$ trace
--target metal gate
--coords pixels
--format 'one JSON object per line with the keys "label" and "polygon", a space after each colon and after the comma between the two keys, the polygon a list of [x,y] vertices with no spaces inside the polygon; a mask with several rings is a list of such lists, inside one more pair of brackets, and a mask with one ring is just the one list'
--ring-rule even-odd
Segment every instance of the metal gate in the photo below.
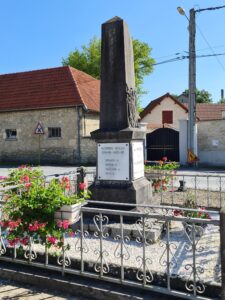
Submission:
{"label": "metal gate", "polygon": [[157,160],[161,160],[165,155],[170,161],[179,161],[179,132],[175,130],[168,128],[160,128],[151,133],[147,134],[146,140],[147,148],[147,160],[153,161]]}

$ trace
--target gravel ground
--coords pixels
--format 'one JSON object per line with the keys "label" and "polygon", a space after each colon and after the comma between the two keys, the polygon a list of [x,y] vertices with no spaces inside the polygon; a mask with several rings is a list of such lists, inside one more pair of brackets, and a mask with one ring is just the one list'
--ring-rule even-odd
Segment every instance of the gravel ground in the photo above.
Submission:
{"label": "gravel ground", "polygon": [[[203,273],[199,275],[202,280],[209,283],[215,282],[219,282],[219,275],[220,266],[218,265],[220,261],[219,254],[220,239],[218,226],[212,225],[207,225],[202,236],[201,237],[196,237],[197,242],[196,263],[204,269]],[[187,270],[186,266],[193,263],[193,259],[192,250],[190,246],[190,239],[184,232],[183,225],[178,221],[172,223],[172,227],[170,235],[170,258],[173,263],[171,270],[171,274],[176,274],[187,279],[191,273],[191,269]],[[166,260],[166,237],[164,237],[156,243],[146,245],[146,249],[147,267],[149,271],[159,273],[166,273],[166,268],[165,264]],[[136,241],[127,241],[124,246],[124,267],[138,269],[142,269],[143,246]],[[109,265],[121,265],[121,259],[117,255],[120,251],[120,243],[114,239],[110,238],[105,238],[103,241],[103,246],[105,263]],[[90,264],[94,268],[95,264],[99,262],[100,240],[92,235],[93,236],[86,237],[84,245],[86,252],[84,255],[84,260],[90,262]],[[80,260],[80,251],[75,249],[80,243],[77,237],[73,238],[67,238],[66,241],[70,246],[70,250],[67,251],[68,256],[74,259]],[[39,252],[44,252],[44,247],[40,245],[35,245],[35,250]],[[55,253],[54,246],[50,252]]]}
{"label": "gravel ground", "polygon": [[208,207],[213,208],[219,208],[225,204],[225,192],[221,192],[213,191],[208,192],[207,190],[201,190],[187,189],[187,191],[183,192],[176,191],[172,192],[171,191],[163,192],[153,193],[153,203],[155,204],[170,205],[174,205],[183,206],[186,199],[191,195],[197,201],[195,201],[198,206]]}

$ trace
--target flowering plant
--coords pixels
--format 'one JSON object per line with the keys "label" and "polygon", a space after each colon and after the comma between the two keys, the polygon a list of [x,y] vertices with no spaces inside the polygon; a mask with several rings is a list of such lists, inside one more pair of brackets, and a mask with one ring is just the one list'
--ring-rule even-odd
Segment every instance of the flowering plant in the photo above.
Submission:
{"label": "flowering plant", "polygon": [[[156,163],[158,164],[153,166],[145,165],[145,170],[149,172],[153,172],[162,173],[162,176],[158,176],[157,178],[153,178],[152,181],[152,185],[154,189],[155,192],[163,191],[167,191],[170,183],[170,181],[172,174],[176,174],[176,171],[173,171],[178,168],[179,168],[179,164],[177,162],[173,162],[169,161],[168,160],[166,156]],[[171,177],[170,175],[171,173]]]}
{"label": "flowering plant", "polygon": [[35,242],[39,242],[43,243],[48,247],[55,246],[60,248],[63,244],[63,238],[64,234],[73,235],[72,229],[69,227],[70,223],[66,220],[58,221],[54,220],[54,213],[64,205],[70,205],[83,202],[90,197],[90,192],[84,188],[86,188],[84,183],[79,183],[79,190],[75,194],[68,177],[64,177],[46,182],[43,173],[40,169],[34,169],[28,166],[21,166],[10,173],[6,180],[8,185],[11,183],[17,186],[7,192],[7,200],[3,208],[5,219],[1,221],[0,225],[6,229],[7,233],[7,240],[9,245],[13,246],[16,244],[23,245],[27,245],[30,237]]}
{"label": "flowering plant", "polygon": [[195,211],[186,211],[179,209],[175,209],[173,212],[174,216],[182,216],[192,218],[210,219],[211,219],[211,216],[206,212],[204,207],[200,207],[202,208],[199,208]]}

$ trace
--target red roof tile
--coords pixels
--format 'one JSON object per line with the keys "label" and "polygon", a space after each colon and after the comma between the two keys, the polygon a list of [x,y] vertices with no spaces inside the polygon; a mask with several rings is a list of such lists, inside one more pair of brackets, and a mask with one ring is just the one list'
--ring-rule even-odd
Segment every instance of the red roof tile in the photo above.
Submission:
{"label": "red roof tile", "polygon": [[198,103],[196,106],[196,114],[200,121],[211,120],[218,120],[223,119],[222,116],[222,111],[225,110],[225,104],[218,104],[210,103],[206,104],[202,103]]}
{"label": "red roof tile", "polygon": [[[222,111],[225,110],[225,104],[203,103],[197,103],[196,106],[196,114],[198,121],[214,120],[218,120],[223,119],[222,116]],[[147,114],[148,114],[167,97],[170,97],[175,103],[180,105],[187,113],[188,111],[188,106],[189,105],[180,103],[177,99],[168,93],[150,102],[146,107],[140,114],[142,120]]]}
{"label": "red roof tile", "polygon": [[66,67],[61,67],[24,72],[0,75],[0,111],[7,111],[24,110],[44,108],[63,107],[69,107],[83,105],[89,110],[99,112],[100,108],[100,81],[81,71],[75,69],[71,67],[65,66]]}
{"label": "red roof tile", "polygon": [[172,99],[173,101],[187,112],[188,110],[186,106],[184,105],[174,97],[168,93],[167,93],[162,96],[150,102],[146,107],[140,114],[141,119],[145,117],[147,114],[151,113],[152,110],[158,105],[166,98],[168,97]]}

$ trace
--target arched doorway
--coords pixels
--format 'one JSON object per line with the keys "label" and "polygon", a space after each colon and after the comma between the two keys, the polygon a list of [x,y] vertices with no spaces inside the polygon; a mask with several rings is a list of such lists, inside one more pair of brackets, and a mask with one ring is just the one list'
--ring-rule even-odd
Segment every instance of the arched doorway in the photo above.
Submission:
{"label": "arched doorway", "polygon": [[161,160],[165,155],[170,161],[179,161],[179,132],[175,130],[168,128],[161,128],[157,129],[151,133],[147,134],[146,138],[147,156],[147,160],[153,161],[157,160]]}

